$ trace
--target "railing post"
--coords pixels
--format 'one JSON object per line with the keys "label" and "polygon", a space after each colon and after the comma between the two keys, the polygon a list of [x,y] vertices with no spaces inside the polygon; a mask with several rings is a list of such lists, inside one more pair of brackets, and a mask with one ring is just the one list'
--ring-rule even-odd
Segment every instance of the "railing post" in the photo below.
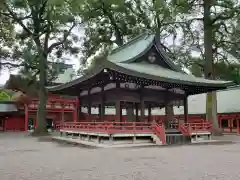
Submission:
{"label": "railing post", "polygon": [[132,125],[133,127],[133,132],[136,132],[136,123],[134,121]]}
{"label": "railing post", "polygon": [[240,132],[239,125],[239,119],[236,119],[237,123],[237,134],[239,134],[240,133],[239,130]]}

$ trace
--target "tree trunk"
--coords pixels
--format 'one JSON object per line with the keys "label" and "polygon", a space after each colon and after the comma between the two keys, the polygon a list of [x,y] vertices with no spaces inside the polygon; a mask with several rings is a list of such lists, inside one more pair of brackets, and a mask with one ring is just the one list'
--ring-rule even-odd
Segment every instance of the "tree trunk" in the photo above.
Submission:
{"label": "tree trunk", "polygon": [[[210,14],[211,2],[210,0],[204,0],[204,48],[204,55],[205,63],[204,72],[205,78],[212,79],[214,79],[213,60],[213,54],[212,50],[213,42],[213,35],[212,22]],[[217,117],[217,107],[216,92],[211,92],[213,93],[207,93],[206,102],[206,119],[212,122],[213,128],[213,133],[216,135],[221,135],[221,130],[219,127]]]}
{"label": "tree trunk", "polygon": [[39,102],[37,116],[37,121],[35,130],[33,134],[34,135],[39,136],[43,136],[48,134],[47,128],[46,117],[46,109],[47,97],[46,86],[45,88],[47,77],[46,67],[47,65],[47,56],[45,55],[43,55],[39,58],[41,58],[39,62],[40,75],[39,90]]}

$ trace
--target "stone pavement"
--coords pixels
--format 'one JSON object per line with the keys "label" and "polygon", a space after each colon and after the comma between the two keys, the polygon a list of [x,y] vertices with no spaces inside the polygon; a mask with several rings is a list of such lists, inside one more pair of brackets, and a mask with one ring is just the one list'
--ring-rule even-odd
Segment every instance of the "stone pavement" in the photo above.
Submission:
{"label": "stone pavement", "polygon": [[234,140],[239,142],[235,144],[219,145],[186,146],[172,147],[158,147],[115,149],[90,149],[48,142],[37,141],[35,138],[27,137],[20,133],[8,133],[4,134],[0,134],[0,179],[3,180],[157,180],[161,179],[166,180],[212,180],[216,179],[221,180],[240,180],[239,162],[240,158],[240,137],[234,137]]}

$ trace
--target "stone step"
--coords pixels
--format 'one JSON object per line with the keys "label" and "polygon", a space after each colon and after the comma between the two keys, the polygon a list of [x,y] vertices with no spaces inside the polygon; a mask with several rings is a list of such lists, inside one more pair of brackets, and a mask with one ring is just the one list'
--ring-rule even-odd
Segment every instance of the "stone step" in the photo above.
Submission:
{"label": "stone step", "polygon": [[181,134],[173,134],[169,135],[166,135],[166,142],[168,145],[183,144],[187,144],[191,143],[191,137],[181,135]]}
{"label": "stone step", "polygon": [[156,134],[153,134],[152,136],[153,142],[157,145],[162,145],[162,142]]}

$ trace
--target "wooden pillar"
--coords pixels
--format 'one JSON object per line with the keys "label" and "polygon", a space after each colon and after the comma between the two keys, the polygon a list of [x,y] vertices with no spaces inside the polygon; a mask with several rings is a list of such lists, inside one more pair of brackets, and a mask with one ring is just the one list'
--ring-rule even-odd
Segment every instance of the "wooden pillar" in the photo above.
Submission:
{"label": "wooden pillar", "polygon": [[61,110],[61,123],[64,123],[65,120],[64,115],[63,105],[61,105],[62,109]]}
{"label": "wooden pillar", "polygon": [[98,117],[99,121],[102,121],[101,110],[102,112],[101,107],[101,101],[99,105],[98,103]]}
{"label": "wooden pillar", "polygon": [[[122,101],[118,100],[115,102],[115,107],[116,113],[115,117],[116,115],[115,120],[115,121],[120,122],[121,120],[121,113],[122,115],[121,111],[122,113],[121,106],[121,102]],[[119,89],[120,89],[120,82],[117,81],[116,84],[116,88]]]}
{"label": "wooden pillar", "polygon": [[166,92],[165,97],[165,108],[166,120],[170,121],[168,120],[173,120],[174,118],[174,105],[173,105],[170,97],[171,93],[170,95],[168,92]]}
{"label": "wooden pillar", "polygon": [[116,116],[115,120],[118,122],[121,122],[121,101],[117,100],[116,103],[115,107],[116,111]]}
{"label": "wooden pillar", "polygon": [[240,133],[239,124],[239,119],[237,117],[236,121],[237,127],[237,134],[239,134]]}
{"label": "wooden pillar", "polygon": [[127,121],[132,122],[136,120],[135,118],[134,111],[135,107],[134,109],[134,103],[132,102],[126,102],[126,117]]}
{"label": "wooden pillar", "polygon": [[122,123],[123,119],[122,111],[123,107],[122,109],[123,104],[124,103],[120,101],[120,120]]}
{"label": "wooden pillar", "polygon": [[104,86],[101,88],[101,101],[99,107],[99,116],[101,121],[104,121],[105,113],[105,99]]}
{"label": "wooden pillar", "polygon": [[87,119],[89,123],[92,119],[91,118],[91,110],[92,106],[91,99],[91,94],[90,93],[91,87],[88,91],[87,103],[88,117]]}
{"label": "wooden pillar", "polygon": [[139,104],[137,103],[135,103],[135,109],[136,115],[135,113],[136,118],[136,122],[140,121],[139,120]]}
{"label": "wooden pillar", "polygon": [[81,120],[82,115],[81,117],[82,111],[82,105],[80,95],[78,98],[78,120]]}
{"label": "wooden pillar", "polygon": [[165,117],[164,124],[167,129],[170,128],[170,119],[171,121],[173,117],[172,116],[173,112],[171,112],[172,109],[171,108],[170,101],[171,103],[168,91],[166,91],[165,94],[164,104],[165,108]]}
{"label": "wooden pillar", "polygon": [[72,121],[77,122],[78,118],[78,109],[79,105],[78,100],[76,97],[76,102],[74,104],[73,119],[74,120]]}
{"label": "wooden pillar", "polygon": [[28,105],[26,104],[24,105],[25,111],[25,120],[24,124],[25,122],[24,127],[24,131],[28,131],[28,121],[29,117],[28,110]]}
{"label": "wooden pillar", "polygon": [[143,91],[143,85],[140,90],[140,118],[143,123],[145,120],[145,103],[143,99],[143,94],[142,89]]}
{"label": "wooden pillar", "polygon": [[141,97],[140,104],[140,109],[141,113],[139,114],[141,114],[141,118],[140,118],[142,122],[145,121],[145,106],[144,101]]}
{"label": "wooden pillar", "polygon": [[184,123],[187,123],[188,121],[188,96],[185,96],[184,99]]}
{"label": "wooden pillar", "polygon": [[151,115],[152,117],[151,112],[151,108],[152,110],[151,104],[148,104],[148,122],[151,122]]}

